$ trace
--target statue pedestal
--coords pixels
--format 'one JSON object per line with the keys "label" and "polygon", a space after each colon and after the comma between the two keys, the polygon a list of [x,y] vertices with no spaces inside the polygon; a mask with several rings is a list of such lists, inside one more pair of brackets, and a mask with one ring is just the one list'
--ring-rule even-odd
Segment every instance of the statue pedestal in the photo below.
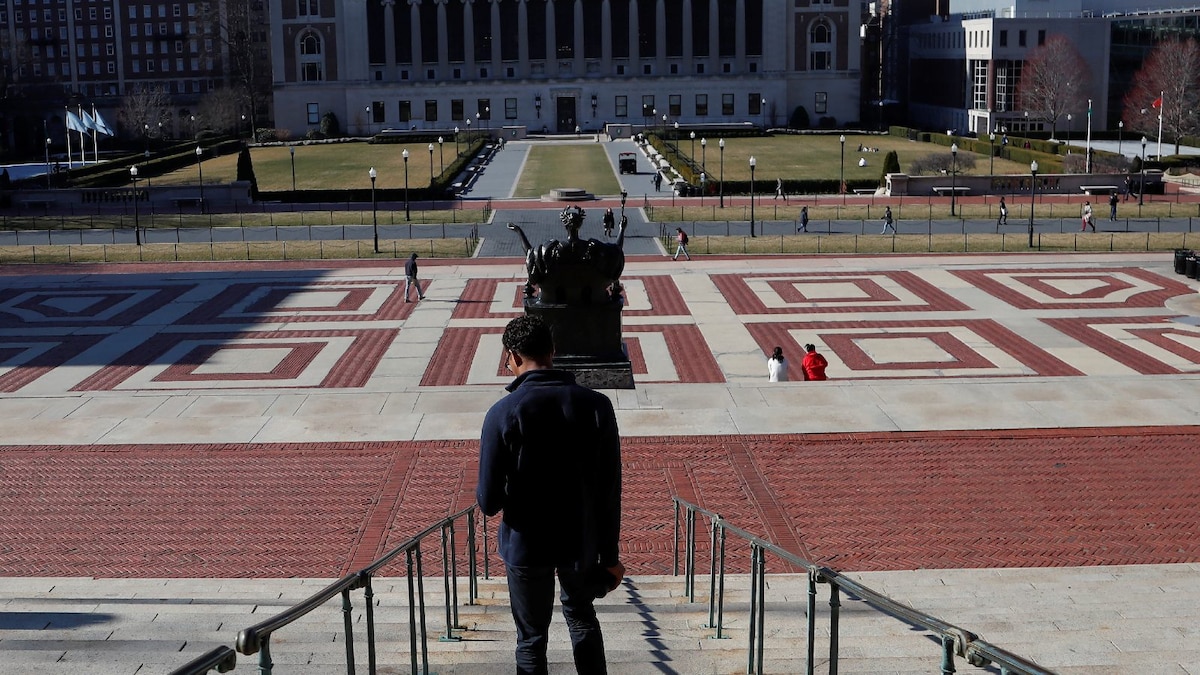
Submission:
{"label": "statue pedestal", "polygon": [[537,317],[549,326],[554,338],[555,348],[554,367],[575,373],[578,384],[595,389],[609,388],[634,389],[632,366],[621,339],[621,303],[610,301],[596,305],[541,304],[534,298],[526,298],[525,311],[527,315]]}

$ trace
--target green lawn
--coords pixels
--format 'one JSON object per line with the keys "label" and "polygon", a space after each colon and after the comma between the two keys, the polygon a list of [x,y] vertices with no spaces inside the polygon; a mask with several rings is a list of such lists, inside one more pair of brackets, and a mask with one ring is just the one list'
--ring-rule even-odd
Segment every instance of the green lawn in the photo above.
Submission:
{"label": "green lawn", "polygon": [[518,198],[540,197],[555,188],[580,188],[597,195],[612,195],[620,193],[620,186],[615,176],[613,167],[603,147],[598,144],[552,145],[536,145],[531,146],[522,174],[513,195]]}

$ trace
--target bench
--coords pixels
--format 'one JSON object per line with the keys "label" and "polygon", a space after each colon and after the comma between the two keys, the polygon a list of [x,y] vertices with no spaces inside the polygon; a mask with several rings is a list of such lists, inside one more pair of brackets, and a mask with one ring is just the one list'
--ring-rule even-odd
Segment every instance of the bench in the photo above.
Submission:
{"label": "bench", "polygon": [[177,209],[186,206],[198,207],[202,205],[202,199],[198,197],[179,197],[171,200]]}
{"label": "bench", "polygon": [[872,195],[876,193],[877,189],[875,188],[857,188],[852,191],[858,195]]}
{"label": "bench", "polygon": [[1081,185],[1080,189],[1083,193],[1091,195],[1098,194],[1111,194],[1109,193],[1119,192],[1120,188],[1115,185]]}
{"label": "bench", "polygon": [[970,189],[969,187],[959,186],[952,187],[948,186],[936,186],[930,189],[939,196],[944,196],[947,194],[952,193],[959,195],[964,195],[969,193]]}

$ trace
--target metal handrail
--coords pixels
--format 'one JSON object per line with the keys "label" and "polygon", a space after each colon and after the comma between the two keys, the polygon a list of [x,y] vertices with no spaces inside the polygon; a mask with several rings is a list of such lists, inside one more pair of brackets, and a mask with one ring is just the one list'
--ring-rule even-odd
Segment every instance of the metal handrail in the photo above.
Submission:
{"label": "metal handrail", "polygon": [[[237,652],[247,656],[258,653],[260,675],[271,675],[274,664],[270,655],[270,640],[273,633],[297,620],[341,594],[344,623],[347,673],[355,673],[355,656],[352,628],[353,621],[350,594],[353,590],[364,589],[364,603],[366,623],[369,673],[376,673],[375,629],[372,578],[381,569],[400,555],[405,553],[407,564],[411,672],[429,672],[425,599],[421,555],[421,542],[436,531],[441,532],[443,575],[445,587],[445,607],[446,629],[441,641],[455,641],[462,639],[453,635],[453,630],[466,628],[458,623],[457,566],[455,544],[455,522],[465,517],[467,530],[468,572],[468,605],[473,605],[478,597],[475,525],[477,506],[471,505],[429,526],[362,569],[338,580],[297,604],[261,622],[239,632],[236,641]],[[483,516],[484,544],[486,549],[486,517]],[[418,671],[418,650],[422,669]],[[485,553],[485,576],[487,570]]]}
{"label": "metal handrail", "polygon": [[221,646],[210,650],[180,667],[171,671],[169,675],[203,675],[215,669],[219,673],[227,672],[236,668],[236,652],[228,646]]}
{"label": "metal handrail", "polygon": [[954,656],[962,657],[973,666],[998,665],[1002,675],[1053,675],[1053,671],[983,640],[976,634],[910,607],[832,569],[808,561],[761,537],[729,524],[717,513],[673,495],[674,518],[672,574],[679,576],[681,509],[682,513],[684,548],[683,555],[685,592],[690,602],[695,602],[696,515],[701,515],[709,519],[711,527],[709,610],[708,628],[716,629],[713,638],[722,639],[725,586],[725,540],[729,533],[749,542],[751,558],[751,580],[747,672],[762,675],[764,662],[765,622],[766,553],[806,570],[808,578],[807,631],[808,636],[806,670],[809,675],[814,674],[817,583],[830,584],[830,617],[829,674],[837,674],[840,606],[840,593],[844,592],[891,616],[935,634],[941,643],[942,673],[954,673]]}

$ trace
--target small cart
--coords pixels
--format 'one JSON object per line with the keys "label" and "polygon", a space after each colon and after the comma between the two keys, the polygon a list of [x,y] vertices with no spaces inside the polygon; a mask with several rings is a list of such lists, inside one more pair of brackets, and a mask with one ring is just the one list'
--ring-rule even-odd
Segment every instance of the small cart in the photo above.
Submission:
{"label": "small cart", "polygon": [[619,173],[623,174],[627,173],[634,174],[638,174],[636,155],[634,152],[623,152],[619,154],[619,160],[618,164],[619,168]]}

